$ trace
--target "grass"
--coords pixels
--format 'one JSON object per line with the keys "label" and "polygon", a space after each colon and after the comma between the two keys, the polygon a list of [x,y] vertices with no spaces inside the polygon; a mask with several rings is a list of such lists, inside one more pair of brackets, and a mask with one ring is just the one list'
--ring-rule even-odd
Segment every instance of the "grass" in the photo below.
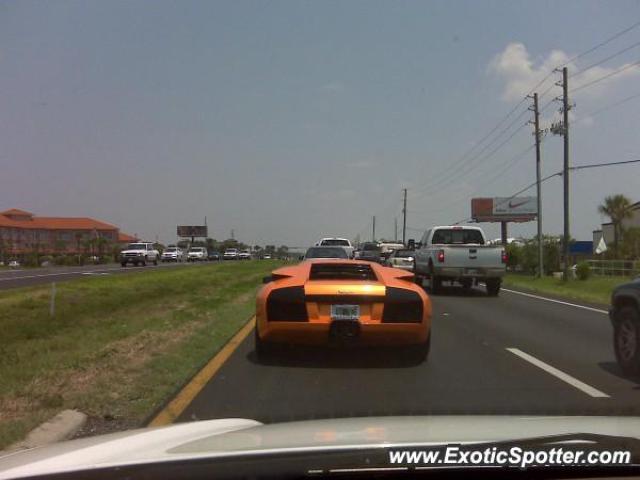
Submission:
{"label": "grass", "polygon": [[0,291],[0,449],[24,437],[27,432],[62,409],[77,408],[93,418],[116,419],[127,425],[138,425],[219,350],[254,312],[255,293],[263,277],[280,264],[277,260],[221,263],[193,268],[157,269],[138,274],[92,277],[57,284],[56,313],[54,319],[49,316],[50,285]]}
{"label": "grass", "polygon": [[584,281],[574,280],[566,283],[561,280],[550,277],[544,277],[540,279],[530,276],[514,274],[508,274],[503,281],[503,285],[507,287],[513,287],[534,292],[542,293],[564,298],[583,301],[598,304],[609,305],[611,292],[616,286],[629,281],[632,279],[625,277],[615,277],[593,276]]}

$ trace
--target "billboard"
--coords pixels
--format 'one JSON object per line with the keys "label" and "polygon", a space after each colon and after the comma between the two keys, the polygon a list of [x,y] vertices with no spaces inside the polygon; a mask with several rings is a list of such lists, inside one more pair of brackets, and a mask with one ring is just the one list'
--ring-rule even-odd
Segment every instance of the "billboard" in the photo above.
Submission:
{"label": "billboard", "polygon": [[537,197],[495,197],[491,198],[474,198],[471,202],[472,217],[475,222],[526,222],[534,220],[537,216]]}
{"label": "billboard", "polygon": [[177,226],[177,237],[208,237],[208,232],[206,224],[205,226]]}

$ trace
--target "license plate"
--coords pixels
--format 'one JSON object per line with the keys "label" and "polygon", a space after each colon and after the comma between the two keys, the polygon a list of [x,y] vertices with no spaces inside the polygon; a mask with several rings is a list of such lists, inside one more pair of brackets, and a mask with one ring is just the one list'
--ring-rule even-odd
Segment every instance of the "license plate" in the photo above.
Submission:
{"label": "license plate", "polygon": [[467,269],[467,274],[477,274],[478,272],[478,270],[474,269]]}
{"label": "license plate", "polygon": [[348,321],[359,320],[360,314],[360,305],[331,305],[331,316],[332,320],[346,320]]}

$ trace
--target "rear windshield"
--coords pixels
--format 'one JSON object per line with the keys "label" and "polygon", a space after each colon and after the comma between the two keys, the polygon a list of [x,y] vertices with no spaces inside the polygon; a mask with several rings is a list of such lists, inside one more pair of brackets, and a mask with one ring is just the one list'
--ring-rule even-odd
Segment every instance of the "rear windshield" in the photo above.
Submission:
{"label": "rear windshield", "polygon": [[315,258],[336,258],[347,259],[348,257],[347,252],[342,248],[324,248],[312,247],[307,250],[305,257],[306,259]]}
{"label": "rear windshield", "polygon": [[415,252],[411,250],[397,250],[394,254],[395,257],[405,258],[409,257],[413,257]]}
{"label": "rear windshield", "polygon": [[435,244],[484,244],[484,240],[482,234],[479,230],[451,229],[440,229],[433,234],[432,243]]}
{"label": "rear windshield", "polygon": [[380,251],[380,247],[376,244],[365,244],[362,249],[364,251]]}
{"label": "rear windshield", "polygon": [[326,239],[328,240],[323,240],[321,243],[322,246],[345,246],[349,248],[350,244],[348,240],[340,239]]}

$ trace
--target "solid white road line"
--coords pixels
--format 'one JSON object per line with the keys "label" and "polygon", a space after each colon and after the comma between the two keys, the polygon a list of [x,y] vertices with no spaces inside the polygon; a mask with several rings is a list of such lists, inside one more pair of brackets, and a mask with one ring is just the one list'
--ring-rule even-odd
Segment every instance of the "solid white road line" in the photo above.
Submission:
{"label": "solid white road line", "polygon": [[547,301],[550,302],[583,309],[599,313],[608,314],[606,310],[599,309],[582,305],[567,302],[540,296],[509,289],[503,288],[501,290],[511,293],[528,297]]}
{"label": "solid white road line", "polygon": [[609,398],[610,396],[594,388],[542,361],[516,348],[506,348],[506,350],[510,352],[561,380],[578,389],[590,396],[596,398]]}
{"label": "solid white road line", "polygon": [[[104,272],[120,271],[124,270],[120,267],[116,268],[112,268],[89,271],[82,271],[60,272],[44,274],[32,275],[27,275],[19,276],[8,278],[0,278],[0,282],[3,281],[12,281],[24,279],[42,278],[46,277],[57,276],[69,275],[90,274],[98,274]],[[143,269],[147,267],[130,267],[126,270],[130,270]]]}

